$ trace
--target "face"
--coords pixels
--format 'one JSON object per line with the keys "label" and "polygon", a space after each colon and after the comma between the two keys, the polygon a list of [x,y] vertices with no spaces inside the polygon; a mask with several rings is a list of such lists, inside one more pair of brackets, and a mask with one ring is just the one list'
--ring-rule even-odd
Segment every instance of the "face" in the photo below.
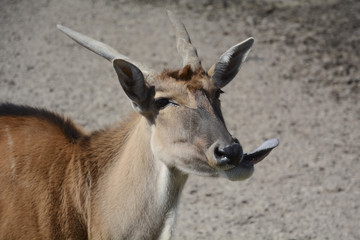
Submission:
{"label": "face", "polygon": [[227,130],[221,113],[219,96],[222,92],[205,73],[197,73],[185,80],[177,80],[170,76],[158,76],[155,86],[155,99],[153,108],[154,116],[154,122],[152,126],[152,133],[151,144],[154,156],[162,161],[170,167],[174,167],[179,169],[186,173],[207,176],[218,176],[222,175],[234,180],[239,180],[249,178],[253,172],[253,165],[240,164],[243,156],[242,148],[236,138],[235,140]]}

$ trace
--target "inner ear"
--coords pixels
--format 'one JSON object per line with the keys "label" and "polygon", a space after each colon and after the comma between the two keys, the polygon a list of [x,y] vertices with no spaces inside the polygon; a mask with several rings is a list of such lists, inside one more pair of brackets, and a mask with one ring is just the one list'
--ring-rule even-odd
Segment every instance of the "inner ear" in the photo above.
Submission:
{"label": "inner ear", "polygon": [[218,88],[221,88],[228,84],[236,75],[240,69],[241,65],[245,60],[253,44],[254,40],[253,38],[248,38],[248,39],[232,47],[225,52],[213,66],[209,69],[208,74],[214,80],[215,84]]}
{"label": "inner ear", "polygon": [[113,64],[114,68],[118,76],[119,81],[124,91],[128,97],[132,102],[135,109],[136,110],[142,113],[143,112],[150,111],[153,100],[155,93],[154,87],[150,87],[146,82],[142,73],[141,70],[131,63],[126,61],[122,59],[114,59]]}

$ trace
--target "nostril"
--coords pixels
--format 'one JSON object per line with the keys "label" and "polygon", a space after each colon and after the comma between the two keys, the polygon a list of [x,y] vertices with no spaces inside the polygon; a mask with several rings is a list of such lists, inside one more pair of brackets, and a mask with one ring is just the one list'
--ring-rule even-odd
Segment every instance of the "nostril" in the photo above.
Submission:
{"label": "nostril", "polygon": [[222,148],[216,147],[214,151],[215,157],[218,159],[225,157],[225,154]]}
{"label": "nostril", "polygon": [[222,148],[216,147],[214,151],[215,158],[218,166],[223,166],[229,164],[231,161],[232,160],[228,158],[225,151],[224,152],[224,148]]}
{"label": "nostril", "polygon": [[216,161],[218,166],[222,166],[228,164],[238,164],[241,160],[243,157],[243,150],[241,146],[238,142],[239,141],[235,141],[232,144],[224,147],[217,147],[214,149],[214,153]]}

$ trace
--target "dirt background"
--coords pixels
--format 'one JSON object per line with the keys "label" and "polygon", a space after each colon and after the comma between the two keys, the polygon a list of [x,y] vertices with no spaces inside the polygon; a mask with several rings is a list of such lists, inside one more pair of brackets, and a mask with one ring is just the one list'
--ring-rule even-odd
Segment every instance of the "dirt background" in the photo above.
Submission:
{"label": "dirt background", "polygon": [[64,114],[89,129],[97,129],[120,120],[132,110],[118,83],[115,73],[108,62],[79,46],[57,30],[55,24],[61,23],[107,43],[135,60],[140,60],[157,70],[180,67],[181,61],[175,49],[175,38],[164,9],[172,9],[182,18],[199,53],[205,68],[209,68],[226,49],[252,35],[256,41],[248,59],[235,80],[223,90],[227,93],[222,96],[223,111],[229,130],[239,138],[246,151],[252,150],[264,140],[273,137],[279,137],[281,144],[265,161],[259,164],[253,177],[243,182],[230,182],[224,179],[213,179],[191,176],[184,190],[180,205],[175,239],[360,239],[360,102],[360,1],[320,1],[282,0],[260,1],[171,0],[165,1],[141,1],[29,0],[25,1],[0,0],[0,100],[47,108]]}

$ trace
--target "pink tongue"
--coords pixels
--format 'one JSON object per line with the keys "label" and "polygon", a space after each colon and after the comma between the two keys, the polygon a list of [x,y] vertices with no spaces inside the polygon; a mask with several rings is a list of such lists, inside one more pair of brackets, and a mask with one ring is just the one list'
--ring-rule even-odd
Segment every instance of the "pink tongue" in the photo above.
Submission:
{"label": "pink tongue", "polygon": [[253,164],[255,164],[263,160],[273,149],[279,145],[279,143],[278,139],[271,139],[264,142],[264,143],[255,150],[251,152],[247,153],[245,153],[243,158],[241,162],[247,162]]}

